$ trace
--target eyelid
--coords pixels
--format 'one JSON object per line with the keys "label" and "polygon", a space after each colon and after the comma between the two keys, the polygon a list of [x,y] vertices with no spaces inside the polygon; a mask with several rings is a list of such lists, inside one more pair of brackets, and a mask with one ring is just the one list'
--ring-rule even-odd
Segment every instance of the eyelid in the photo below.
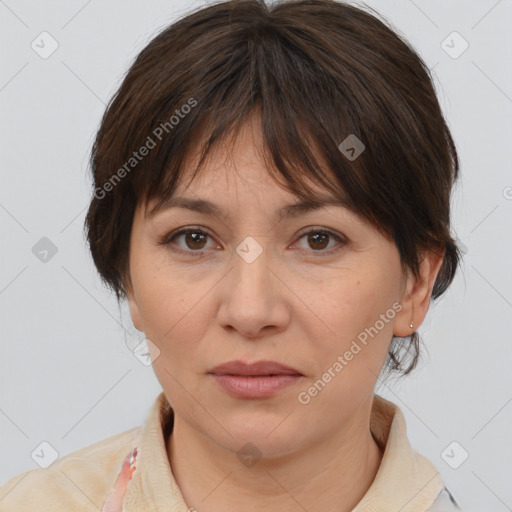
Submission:
{"label": "eyelid", "polygon": [[326,233],[333,236],[338,238],[341,240],[345,240],[344,236],[336,231],[329,228],[327,228],[323,226],[307,226],[302,232],[301,230],[297,236],[299,238],[300,238],[310,233]]}
{"label": "eyelid", "polygon": [[[186,226],[177,229],[166,235],[161,239],[157,243],[157,245],[166,246],[170,246],[174,240],[180,236],[190,233],[200,233],[206,235],[211,238],[214,239],[214,238],[207,229],[201,226],[196,226],[192,225],[190,226]],[[199,256],[208,251],[205,250],[197,250],[197,251],[181,249],[180,247],[173,247],[171,250],[175,252],[183,254]]]}
{"label": "eyelid", "polygon": [[[338,243],[338,246],[327,250],[323,250],[319,251],[299,249],[304,252],[305,251],[318,257],[322,256],[326,256],[331,254],[339,250],[344,246],[348,244],[348,239],[342,234],[328,228],[320,226],[309,226],[306,231],[300,232],[297,236],[297,241],[301,239],[305,236],[312,233],[321,233],[326,234],[333,238],[335,238]],[[295,242],[292,244],[294,245],[298,242]]]}
{"label": "eyelid", "polygon": [[[305,236],[312,233],[322,233],[327,234],[337,240],[339,246],[326,250],[320,250],[318,251],[302,249],[296,249],[302,252],[307,252],[316,256],[328,255],[340,249],[339,245],[344,246],[348,244],[347,238],[343,235],[329,228],[321,226],[309,226],[296,235],[296,241],[291,244],[293,246],[301,239]],[[191,225],[176,229],[170,233],[165,235],[162,239],[157,242],[158,245],[166,246],[170,246],[173,241],[180,236],[190,233],[201,233],[214,239],[207,228],[197,225],[198,226]],[[171,249],[176,252],[191,255],[200,256],[209,251],[205,249],[199,250],[187,250],[176,247]]]}

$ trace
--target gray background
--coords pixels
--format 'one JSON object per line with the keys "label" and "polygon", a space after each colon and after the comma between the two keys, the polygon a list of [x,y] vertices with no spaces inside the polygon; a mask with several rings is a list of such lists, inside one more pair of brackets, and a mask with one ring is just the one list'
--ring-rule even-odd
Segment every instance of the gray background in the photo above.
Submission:
{"label": "gray background", "polygon": [[[120,308],[99,282],[81,232],[91,187],[88,171],[88,152],[106,103],[116,89],[131,61],[155,33],[181,14],[205,2],[174,1],[37,1],[0,0],[0,36],[2,55],[0,66],[1,165],[0,212],[0,331],[0,485],[21,472],[37,466],[30,454],[43,440],[51,444],[61,456],[143,423],[160,387],[150,367],[144,366],[130,351],[138,339],[125,304]],[[462,268],[448,293],[432,308],[419,330],[427,348],[420,369],[406,380],[383,384],[376,392],[396,403],[405,415],[411,444],[438,467],[447,485],[467,510],[512,511],[512,444],[510,440],[512,417],[512,342],[509,322],[512,311],[512,274],[510,270],[512,194],[511,149],[512,78],[510,65],[512,8],[511,0],[451,1],[374,0],[368,2],[408,38],[434,72],[440,101],[459,150],[463,177],[452,198],[454,230],[467,249]],[[48,31],[60,46],[45,60],[30,47],[43,31]],[[31,250],[45,236],[58,250],[43,263]],[[462,48],[462,41],[448,35],[457,30],[470,47],[456,59],[452,56]],[[459,464],[464,449],[470,456],[456,469],[450,466]],[[458,443],[453,452],[444,450],[454,441]]]}

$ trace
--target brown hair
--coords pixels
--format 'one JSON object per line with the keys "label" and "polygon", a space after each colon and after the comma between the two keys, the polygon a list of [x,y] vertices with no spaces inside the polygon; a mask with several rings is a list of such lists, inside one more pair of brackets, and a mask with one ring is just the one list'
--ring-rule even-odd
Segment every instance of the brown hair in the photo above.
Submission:
{"label": "brown hair", "polygon": [[[450,233],[450,192],[460,170],[456,149],[441,111],[428,67],[406,41],[376,16],[350,5],[332,0],[290,0],[267,6],[263,0],[233,0],[207,6],[185,16],[163,30],[139,53],[105,112],[91,152],[94,192],[84,225],[93,259],[103,282],[116,293],[118,301],[126,296],[130,234],[136,205],[155,199],[157,209],[173,194],[191,147],[204,135],[208,136],[196,173],[212,148],[236,134],[251,113],[259,112],[268,171],[279,182],[301,198],[312,198],[308,180],[334,190],[346,206],[368,221],[397,245],[404,270],[409,269],[417,276],[423,250],[444,251],[444,260],[432,291],[433,299],[443,294],[453,280],[461,255]],[[419,353],[419,337],[417,331],[409,338],[393,338],[385,368],[407,375],[416,365]],[[354,135],[364,144],[364,151],[355,159],[340,150],[341,142]],[[400,351],[405,347],[414,356],[406,369]]]}

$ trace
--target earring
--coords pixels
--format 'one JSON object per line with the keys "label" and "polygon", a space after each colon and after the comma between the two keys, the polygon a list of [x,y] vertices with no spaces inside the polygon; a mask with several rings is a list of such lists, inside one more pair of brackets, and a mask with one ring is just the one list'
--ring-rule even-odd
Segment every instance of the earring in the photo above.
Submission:
{"label": "earring", "polygon": [[413,323],[411,320],[411,324],[410,322],[409,326],[412,330],[413,326]]}

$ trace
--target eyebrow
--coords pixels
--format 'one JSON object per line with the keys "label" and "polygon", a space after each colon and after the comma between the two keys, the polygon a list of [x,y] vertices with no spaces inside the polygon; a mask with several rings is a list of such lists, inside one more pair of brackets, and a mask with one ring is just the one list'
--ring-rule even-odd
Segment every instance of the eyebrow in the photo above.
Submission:
{"label": "eyebrow", "polygon": [[[165,201],[157,208],[155,207],[150,210],[147,217],[151,218],[159,212],[174,208],[186,209],[203,214],[217,216],[228,219],[229,215],[222,207],[204,199],[197,199],[182,197],[171,197]],[[297,217],[306,213],[330,206],[340,206],[346,208],[348,203],[345,199],[336,197],[318,197],[298,201],[298,202],[286,205],[277,210],[275,217],[280,220],[290,217]]]}

